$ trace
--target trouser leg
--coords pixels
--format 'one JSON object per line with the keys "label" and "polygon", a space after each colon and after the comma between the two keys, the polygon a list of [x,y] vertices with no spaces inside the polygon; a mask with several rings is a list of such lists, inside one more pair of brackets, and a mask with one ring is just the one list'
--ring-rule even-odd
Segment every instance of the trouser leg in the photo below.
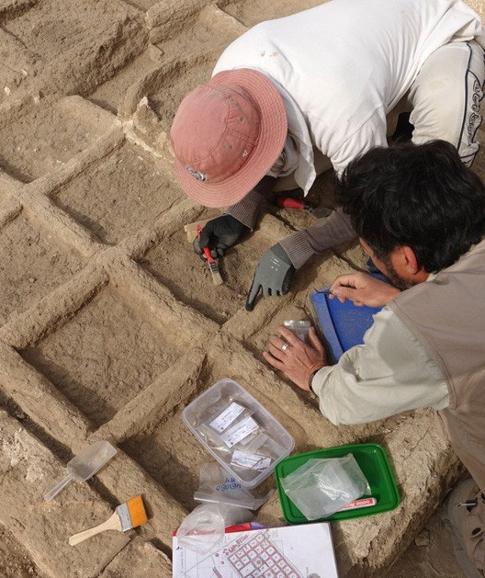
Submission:
{"label": "trouser leg", "polygon": [[477,132],[481,122],[480,103],[483,93],[483,86],[485,74],[484,51],[475,41],[466,43],[460,42],[448,44],[439,48],[427,58],[410,90],[409,99],[413,108],[409,120],[414,126],[412,140],[416,145],[437,139],[448,141],[456,147],[463,162],[468,166],[472,164],[479,147]]}

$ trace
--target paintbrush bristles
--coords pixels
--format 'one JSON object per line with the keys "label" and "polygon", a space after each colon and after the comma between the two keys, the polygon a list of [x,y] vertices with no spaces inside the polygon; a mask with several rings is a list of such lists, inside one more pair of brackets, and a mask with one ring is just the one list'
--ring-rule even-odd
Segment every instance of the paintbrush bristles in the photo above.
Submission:
{"label": "paintbrush bristles", "polygon": [[136,496],[127,501],[127,505],[131,521],[132,528],[135,528],[146,523],[148,519],[142,498],[141,496]]}
{"label": "paintbrush bristles", "polygon": [[213,285],[218,286],[223,284],[223,280],[218,267],[217,263],[213,262],[215,263],[209,263],[209,269],[211,274]]}

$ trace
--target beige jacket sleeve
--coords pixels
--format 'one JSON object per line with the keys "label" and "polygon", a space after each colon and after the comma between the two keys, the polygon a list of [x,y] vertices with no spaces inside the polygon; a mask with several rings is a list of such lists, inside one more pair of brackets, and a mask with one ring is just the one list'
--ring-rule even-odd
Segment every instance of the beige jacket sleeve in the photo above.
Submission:
{"label": "beige jacket sleeve", "polygon": [[363,345],[356,346],[345,352],[336,365],[323,368],[316,374],[312,382],[312,388],[319,398],[319,403],[322,414],[335,424],[353,424],[370,422],[409,410],[425,407],[431,407],[438,410],[448,407],[448,388],[444,377],[440,369],[412,333],[390,309],[385,308],[374,317],[374,324],[366,333]]}

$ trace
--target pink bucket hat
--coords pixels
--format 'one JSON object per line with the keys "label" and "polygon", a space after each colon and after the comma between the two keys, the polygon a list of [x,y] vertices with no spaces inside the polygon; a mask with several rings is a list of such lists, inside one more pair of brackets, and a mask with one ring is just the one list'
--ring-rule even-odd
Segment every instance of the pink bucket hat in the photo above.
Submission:
{"label": "pink bucket hat", "polygon": [[176,159],[176,168],[180,182],[186,194],[199,203],[208,207],[228,207],[240,201],[266,174],[282,152],[287,134],[287,116],[282,98],[274,84],[262,73],[249,69],[237,69],[218,73],[207,83],[199,86],[183,99],[174,118],[170,133],[172,146]]}

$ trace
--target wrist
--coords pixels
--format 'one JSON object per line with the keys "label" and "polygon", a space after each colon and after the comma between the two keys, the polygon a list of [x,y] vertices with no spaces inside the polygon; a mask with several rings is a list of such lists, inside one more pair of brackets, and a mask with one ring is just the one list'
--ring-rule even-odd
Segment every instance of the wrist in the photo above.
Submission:
{"label": "wrist", "polygon": [[310,369],[307,383],[308,391],[313,391],[312,387],[312,383],[315,376],[325,365],[320,363],[316,364],[314,364]]}
{"label": "wrist", "polygon": [[401,290],[391,285],[389,285],[389,286],[383,300],[383,305],[387,305],[387,303],[393,299],[402,292],[401,291]]}

